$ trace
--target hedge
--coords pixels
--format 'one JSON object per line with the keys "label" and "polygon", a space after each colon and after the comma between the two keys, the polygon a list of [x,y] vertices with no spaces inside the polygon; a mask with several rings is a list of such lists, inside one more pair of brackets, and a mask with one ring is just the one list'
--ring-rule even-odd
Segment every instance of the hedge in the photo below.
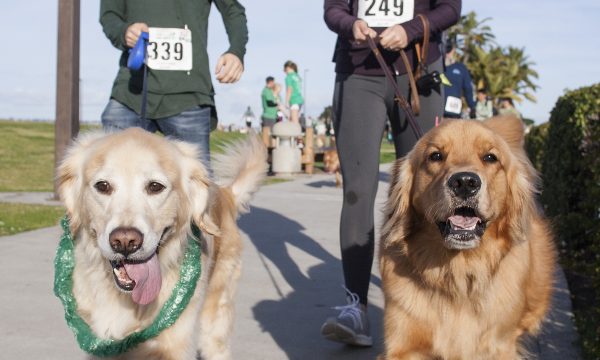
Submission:
{"label": "hedge", "polygon": [[543,187],[541,198],[546,214],[552,219],[560,253],[560,259],[566,273],[572,295],[576,324],[581,337],[581,344],[586,359],[600,359],[600,278],[600,84],[567,92],[559,98],[552,111],[549,123],[534,127],[527,136],[526,146],[532,161],[542,173]]}

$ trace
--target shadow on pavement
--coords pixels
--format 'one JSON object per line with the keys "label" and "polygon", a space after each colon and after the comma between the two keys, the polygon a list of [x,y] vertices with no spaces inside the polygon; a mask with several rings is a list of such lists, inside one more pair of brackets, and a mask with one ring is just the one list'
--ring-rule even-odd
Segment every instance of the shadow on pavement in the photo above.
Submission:
{"label": "shadow on pavement", "polygon": [[332,181],[325,180],[315,181],[310,183],[306,183],[307,186],[315,188],[321,188],[325,187],[334,188],[336,187],[335,183],[335,179],[330,180]]}
{"label": "shadow on pavement", "polygon": [[[268,258],[278,269],[293,291],[287,295],[283,293],[272,276],[273,285],[278,289],[280,300],[262,300],[253,307],[254,318],[260,323],[263,330],[269,332],[278,345],[286,354],[288,359],[330,359],[334,358],[355,359],[374,359],[381,349],[380,343],[376,343],[372,348],[354,348],[324,340],[320,334],[320,328],[327,317],[338,313],[330,308],[334,305],[340,305],[343,300],[343,291],[340,285],[342,273],[340,261],[314,240],[303,233],[304,227],[295,221],[269,210],[253,207],[249,213],[241,217],[238,223],[241,229],[249,236],[259,253]],[[299,249],[322,261],[303,272],[287,250],[290,245]],[[375,342],[382,338],[382,310],[372,304],[369,309],[373,338]]]}

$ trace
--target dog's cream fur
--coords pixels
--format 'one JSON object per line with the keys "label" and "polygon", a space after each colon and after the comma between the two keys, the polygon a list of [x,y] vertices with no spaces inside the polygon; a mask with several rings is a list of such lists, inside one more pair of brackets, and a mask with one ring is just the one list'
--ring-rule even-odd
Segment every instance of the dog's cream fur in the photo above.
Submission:
{"label": "dog's cream fur", "polygon": [[[523,149],[523,127],[520,120],[510,117],[491,119],[483,123],[472,121],[448,121],[425,135],[405,159],[394,164],[381,241],[380,262],[385,302],[385,359],[481,359],[515,360],[520,357],[519,339],[523,334],[536,333],[549,306],[555,260],[554,248],[549,227],[535,204],[536,175]],[[473,172],[481,178],[481,188],[471,201],[488,224],[478,246],[467,250],[453,250],[446,248],[436,222],[444,221],[453,213],[455,200],[446,185],[450,176],[458,172]],[[498,161],[485,161],[487,154],[494,154]],[[434,152],[443,154],[441,159],[431,158]]]}
{"label": "dog's cream fur", "polygon": [[[202,275],[193,297],[176,323],[156,337],[138,346],[117,359],[195,359],[199,352],[207,360],[230,359],[229,342],[233,319],[233,299],[241,265],[241,241],[236,219],[239,210],[246,210],[252,193],[256,191],[266,171],[266,150],[253,135],[245,142],[230,146],[212,163],[219,186],[212,181],[198,158],[196,146],[150,134],[140,129],[129,129],[115,134],[94,133],[80,136],[68,152],[58,171],[59,194],[66,207],[75,241],[75,262],[73,292],[78,305],[78,312],[98,337],[119,339],[150,325],[169,296],[179,278],[179,269],[187,244],[191,222],[196,223],[202,229]],[[133,303],[131,295],[116,289],[109,260],[116,256],[107,242],[112,230],[121,226],[138,228],[144,237],[144,245],[133,255],[144,260],[159,247],[158,257],[162,275],[162,288],[154,302],[144,306]],[[167,186],[159,194],[149,194],[146,187],[152,180]],[[108,181],[112,189],[110,194],[99,193],[93,186],[99,181]]]}

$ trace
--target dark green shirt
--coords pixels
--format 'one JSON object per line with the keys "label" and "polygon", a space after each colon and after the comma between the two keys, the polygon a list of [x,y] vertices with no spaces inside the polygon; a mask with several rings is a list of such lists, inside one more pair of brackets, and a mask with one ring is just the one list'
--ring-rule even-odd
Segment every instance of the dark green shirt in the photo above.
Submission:
{"label": "dark green shirt", "polygon": [[263,110],[262,118],[274,120],[277,119],[277,100],[274,94],[272,89],[265,87],[261,94],[261,99]]}
{"label": "dark green shirt", "polygon": [[[125,43],[124,34],[129,25],[139,22],[145,23],[150,27],[173,28],[183,28],[187,25],[192,33],[192,55],[193,67],[191,71],[148,70],[147,118],[154,119],[175,115],[185,110],[198,105],[214,106],[214,91],[211,80],[207,50],[207,39],[208,19],[212,1],[221,13],[230,44],[228,52],[234,54],[243,62],[248,35],[244,6],[235,0],[101,0],[100,19],[104,32],[114,46],[123,51],[119,63],[120,67],[110,96],[140,114],[143,70],[132,71],[127,68],[128,49]],[[214,121],[217,113],[213,111]]]}

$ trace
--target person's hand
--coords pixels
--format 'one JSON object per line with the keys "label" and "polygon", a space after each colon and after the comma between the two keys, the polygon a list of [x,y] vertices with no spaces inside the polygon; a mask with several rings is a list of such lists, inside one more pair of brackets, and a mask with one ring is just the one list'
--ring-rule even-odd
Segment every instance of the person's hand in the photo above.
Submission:
{"label": "person's hand", "polygon": [[354,40],[358,43],[362,43],[366,41],[368,36],[374,39],[377,37],[376,31],[369,27],[367,23],[363,19],[359,19],[354,22],[352,29]]}
{"label": "person's hand", "polygon": [[135,45],[142,32],[148,32],[148,25],[144,23],[135,23],[130,25],[127,29],[125,33],[125,37],[126,44],[129,48],[133,48]]}
{"label": "person's hand", "polygon": [[236,55],[229,53],[224,53],[219,59],[215,70],[216,78],[220,83],[235,83],[240,79],[244,69],[243,65],[241,61]]}
{"label": "person's hand", "polygon": [[408,37],[406,32],[404,28],[400,25],[394,25],[387,28],[380,34],[380,43],[383,48],[392,51],[398,51],[405,48],[408,44]]}

